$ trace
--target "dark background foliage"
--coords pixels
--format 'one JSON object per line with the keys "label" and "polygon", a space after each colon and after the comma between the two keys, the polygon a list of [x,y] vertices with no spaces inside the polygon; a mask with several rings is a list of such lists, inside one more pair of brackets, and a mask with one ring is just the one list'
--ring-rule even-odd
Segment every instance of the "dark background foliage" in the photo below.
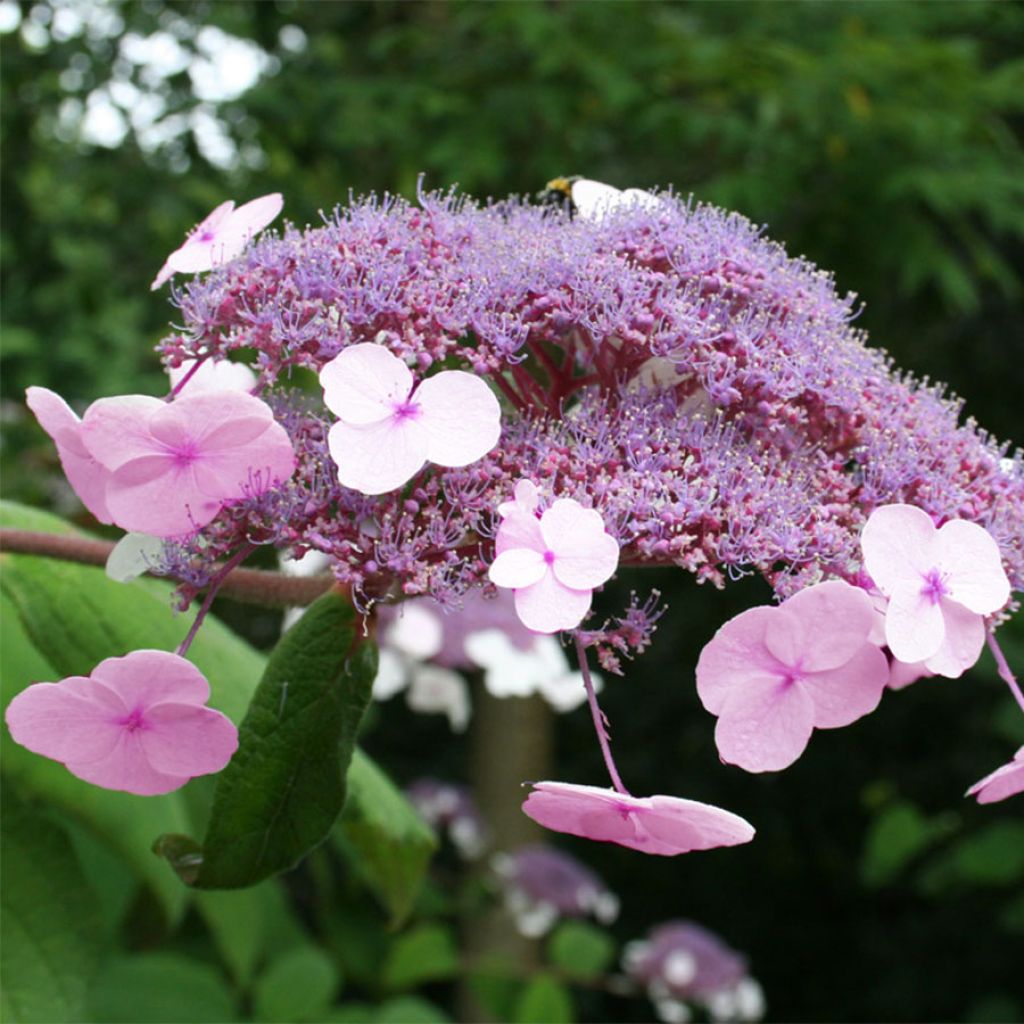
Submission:
{"label": "dark background foliage", "polygon": [[[148,282],[185,230],[219,201],[282,190],[289,219],[306,224],[354,191],[414,193],[419,173],[431,188],[455,185],[477,196],[535,192],[555,174],[578,173],[623,187],[663,185],[739,211],[824,268],[865,303],[859,324],[907,370],[947,382],[998,438],[1023,439],[1024,347],[1020,325],[1024,231],[1024,7],[1006,3],[478,3],[310,2],[146,3],[104,4],[114,20],[62,30],[58,5],[22,4],[22,27],[3,39],[3,385],[7,494],[68,509],[50,448],[20,408],[27,384],[50,385],[80,406],[100,395],[161,387],[152,347],[173,311]],[[961,681],[927,681],[886,698],[879,712],[851,728],[815,737],[802,761],[781,776],[751,777],[717,764],[711,726],[692,689],[692,669],[701,646],[727,616],[764,597],[751,580],[716,593],[670,574],[656,575],[670,605],[651,652],[608,687],[607,704],[624,773],[638,792],[680,793],[736,809],[759,826],[754,846],[673,861],[646,860],[619,848],[572,846],[623,898],[617,936],[630,939],[666,916],[692,916],[748,953],[776,1020],[1013,1020],[1024,1014],[1021,808],[979,808],[959,798],[966,785],[1002,762],[1021,740],[1021,727],[987,660]],[[261,79],[238,97],[199,98],[184,68],[154,79],[121,56],[124,37],[170,31],[188,54],[203,56],[202,26],[252,41],[269,57]],[[465,749],[440,725],[388,708],[367,743],[401,778],[445,768],[463,774]],[[83,141],[74,112],[108,87],[129,120],[142,95],[159,97],[165,133],[158,144],[142,120],[111,147]],[[585,716],[579,712],[558,722],[559,778],[597,780],[601,769]],[[582,1019],[645,1019],[648,1004],[590,992],[579,997]],[[220,123],[230,156],[217,158],[189,126],[199,114]]]}

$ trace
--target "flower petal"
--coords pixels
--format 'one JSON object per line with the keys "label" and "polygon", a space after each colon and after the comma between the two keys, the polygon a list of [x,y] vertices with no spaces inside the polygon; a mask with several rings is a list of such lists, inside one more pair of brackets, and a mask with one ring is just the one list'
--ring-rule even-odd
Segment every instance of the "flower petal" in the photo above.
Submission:
{"label": "flower petal", "polygon": [[508,550],[518,548],[528,548],[543,554],[546,547],[540,528],[539,520],[534,515],[513,509],[503,520],[498,529],[495,541],[495,548],[498,555]]}
{"label": "flower petal", "polygon": [[985,643],[985,627],[983,617],[944,597],[939,603],[945,627],[944,639],[936,652],[924,661],[924,666],[929,672],[949,678],[957,678],[978,661]]}
{"label": "flower petal", "polygon": [[238,747],[238,732],[232,722],[219,711],[192,703],[165,702],[149,707],[145,713],[145,728],[138,731],[143,752],[152,768],[164,774],[191,777],[217,772],[224,768]]}
{"label": "flower petal", "polygon": [[638,807],[647,806],[645,801],[598,787],[546,781],[535,783],[522,808],[525,814],[543,826],[553,830],[590,839],[629,845],[637,840],[638,830],[632,812]]}
{"label": "flower petal", "polygon": [[99,682],[83,677],[70,677],[58,683],[39,683],[29,686],[15,696],[6,709],[5,719],[14,741],[37,754],[63,762],[74,760],[90,761],[106,757],[116,746],[122,729],[117,721],[127,713],[127,709],[116,693]]}
{"label": "flower petal", "polygon": [[128,462],[113,473],[107,487],[107,504],[114,522],[123,529],[147,533],[155,537],[172,538],[192,534],[215,518],[221,507],[220,500],[211,500],[197,486],[190,466],[175,465],[173,458],[161,455],[151,455]]}
{"label": "flower petal", "polygon": [[552,633],[577,627],[583,620],[591,607],[592,595],[589,590],[580,591],[569,588],[558,582],[553,573],[547,570],[538,582],[514,591],[516,611],[524,625],[539,633]]}
{"label": "flower petal", "polygon": [[781,683],[774,686],[757,685],[748,687],[747,692],[733,692],[722,709],[715,731],[716,743],[721,759],[752,772],[774,771],[784,769],[796,761],[806,748],[813,728],[814,706],[810,696],[798,685]]}
{"label": "flower petal", "polygon": [[360,343],[344,349],[321,369],[319,377],[327,407],[345,423],[354,426],[376,423],[394,415],[394,407],[408,399],[413,386],[413,376],[404,362],[383,346],[372,343]]}
{"label": "flower petal", "polygon": [[66,762],[67,769],[78,778],[104,788],[145,796],[161,795],[178,789],[188,782],[190,777],[166,774],[158,771],[151,766],[142,747],[140,730],[130,731],[123,729],[119,731],[117,744],[109,755],[101,759],[87,762],[73,761]]}
{"label": "flower petal", "polygon": [[1002,564],[999,547],[989,533],[978,524],[962,520],[954,520],[944,524],[938,531],[939,564],[946,578],[947,597],[975,613],[985,615],[998,611],[1010,598],[1010,585]]}
{"label": "flower petal", "polygon": [[272,193],[247,202],[230,213],[217,230],[217,238],[213,248],[213,266],[217,266],[232,259],[244,250],[253,237],[269,225],[280,213],[283,208],[283,197],[281,193]]}
{"label": "flower petal", "polygon": [[879,648],[864,642],[856,653],[840,666],[804,676],[797,684],[811,697],[814,706],[813,723],[816,728],[835,728],[848,725],[874,710],[879,704],[890,675],[888,659]]}
{"label": "flower petal", "polygon": [[106,502],[106,488],[110,472],[89,454],[81,435],[81,421],[59,395],[42,387],[29,387],[26,392],[26,402],[43,428],[55,442],[62,467],[69,483],[84,505],[98,521],[108,524],[112,522]]}
{"label": "flower petal", "polygon": [[457,467],[471,464],[490,452],[497,443],[501,433],[500,406],[494,394],[482,379],[462,371],[443,371],[422,382],[415,392],[414,399],[421,407],[421,423],[428,436],[427,460],[442,466]]}
{"label": "flower petal", "polygon": [[986,804],[1000,801],[1024,791],[1024,745],[1017,752],[1013,760],[997,769],[968,789],[966,795],[975,795],[979,804]]}
{"label": "flower petal", "polygon": [[876,617],[871,600],[865,592],[843,581],[835,580],[814,585],[800,591],[781,605],[765,634],[765,645],[782,664],[792,667],[798,664],[806,671],[816,672],[840,667],[859,651],[872,631]]}
{"label": "flower petal", "polygon": [[148,426],[149,416],[166,408],[165,403],[151,396],[137,395],[127,395],[97,400],[87,409],[82,422],[82,439],[90,455],[112,472],[130,460],[162,452],[162,446],[152,438]]}
{"label": "flower petal", "polygon": [[555,555],[553,570],[558,580],[566,586],[579,590],[591,589],[604,583],[613,575],[618,564],[619,554],[618,544],[605,530],[604,523],[599,513],[592,509],[586,509],[573,499],[559,499],[545,511],[540,520],[541,532],[546,545]]}
{"label": "flower petal", "polygon": [[410,480],[422,467],[426,460],[427,440],[422,428],[413,419],[390,418],[361,426],[353,426],[343,421],[334,424],[329,432],[328,442],[331,455],[337,466],[339,483],[368,495],[383,494],[397,489]]}
{"label": "flower petal", "polygon": [[255,387],[258,378],[249,366],[224,359],[207,358],[202,360],[198,369],[192,372],[197,360],[186,360],[178,367],[168,369],[168,376],[172,389],[188,376],[188,382],[179,390],[178,395],[193,396],[202,392],[214,391],[218,392],[229,391],[249,392]]}
{"label": "flower petal", "polygon": [[127,708],[144,707],[166,702],[194,704],[205,704],[210,698],[210,687],[205,677],[195,665],[178,655],[156,649],[139,649],[121,657],[105,659],[94,668],[91,677],[119,695]]}
{"label": "flower petal", "polygon": [[744,612],[725,623],[702,650],[696,669],[697,692],[704,706],[712,714],[719,714],[734,691],[744,692],[748,685],[774,685],[782,679],[784,674],[782,667],[765,645],[765,634],[775,621],[779,610],[772,607],[755,607]]}
{"label": "flower petal", "polygon": [[549,571],[542,554],[530,548],[510,548],[498,555],[488,570],[489,578],[495,585],[508,588],[522,588],[536,583]]}
{"label": "flower petal", "polygon": [[909,663],[926,660],[936,653],[942,643],[945,633],[943,614],[938,603],[924,590],[920,579],[912,583],[900,584],[892,594],[886,612],[885,632],[888,646],[897,659]]}
{"label": "flower petal", "polygon": [[893,504],[879,507],[871,514],[862,532],[861,541],[865,567],[879,589],[889,597],[898,586],[913,583],[920,585],[920,580],[935,566],[937,559],[936,531],[930,516],[920,508],[905,504]]}
{"label": "flower petal", "polygon": [[650,797],[651,810],[639,812],[642,828],[674,854],[736,845],[748,842],[754,838],[755,830],[745,819],[722,808],[696,801],[660,795]]}

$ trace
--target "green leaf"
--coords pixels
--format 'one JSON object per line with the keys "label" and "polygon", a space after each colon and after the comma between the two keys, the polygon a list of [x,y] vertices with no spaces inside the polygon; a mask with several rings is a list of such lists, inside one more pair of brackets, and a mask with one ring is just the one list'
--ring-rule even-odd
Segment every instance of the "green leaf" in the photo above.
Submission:
{"label": "green leaf", "polygon": [[114,959],[105,966],[92,990],[89,1019],[107,1024],[227,1024],[239,1019],[234,997],[215,968],[185,956],[171,953],[151,953]]}
{"label": "green leaf", "polygon": [[392,948],[383,972],[384,985],[393,990],[413,988],[425,982],[449,978],[457,974],[459,969],[459,957],[457,947],[451,930],[441,924],[424,924],[400,936]]}
{"label": "green leaf", "polygon": [[273,652],[240,730],[238,751],[218,779],[198,873],[190,862],[182,880],[203,888],[236,888],[250,885],[293,866],[327,836],[343,806],[346,793],[346,773],[352,756],[356,731],[366,707],[376,669],[376,650],[371,643],[360,642],[355,610],[343,595],[332,592],[319,599],[283,638]]}
{"label": "green leaf", "polygon": [[0,972],[3,980],[2,1017],[11,1024],[51,1023],[82,1020],[87,989],[98,961],[97,941],[102,935],[97,904],[75,857],[70,841],[60,829],[42,818],[5,790],[2,829],[2,944],[0,948]]}
{"label": "green leaf", "polygon": [[574,1017],[572,1002],[568,990],[551,976],[542,974],[532,979],[518,1000],[513,1020],[517,1024],[572,1024]]}
{"label": "green leaf", "polygon": [[433,832],[403,795],[372,760],[357,749],[352,761],[348,777],[350,798],[334,833],[336,841],[346,852],[355,853],[359,869],[391,915],[392,926],[397,927],[408,917],[423,883],[429,862],[437,847],[437,840]]}
{"label": "green leaf", "polygon": [[380,1006],[372,1018],[373,1024],[448,1024],[452,1019],[433,1004],[419,997],[406,996],[387,1001]]}
{"label": "green leaf", "polygon": [[860,867],[863,883],[870,888],[879,888],[891,882],[916,857],[955,828],[955,818],[945,815],[932,818],[926,818],[916,806],[906,801],[897,801],[887,806],[873,821],[868,833]]}
{"label": "green leaf", "polygon": [[615,957],[616,945],[610,935],[600,928],[586,922],[569,920],[560,925],[548,941],[548,955],[552,964],[571,976],[587,980],[596,978],[604,974]]}
{"label": "green leaf", "polygon": [[963,838],[928,866],[919,881],[919,888],[929,895],[937,896],[954,887],[999,887],[1017,884],[1024,876],[1024,822],[1008,819],[994,821],[974,833]]}
{"label": "green leaf", "polygon": [[329,957],[317,947],[310,945],[291,950],[274,960],[257,982],[254,991],[254,1007],[256,1020],[270,1024],[300,1022],[322,1018],[337,992],[340,982],[338,971]]}

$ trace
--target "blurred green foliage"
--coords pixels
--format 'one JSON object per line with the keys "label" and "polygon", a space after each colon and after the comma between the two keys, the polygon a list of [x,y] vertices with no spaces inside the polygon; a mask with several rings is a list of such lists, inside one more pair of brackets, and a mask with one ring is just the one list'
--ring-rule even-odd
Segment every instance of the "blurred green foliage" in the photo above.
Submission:
{"label": "blurred green foliage", "polygon": [[[354,189],[414,193],[420,172],[429,188],[457,185],[478,196],[534,192],[557,173],[579,173],[623,187],[666,185],[739,211],[824,268],[867,304],[859,323],[905,368],[949,382],[996,436],[1023,440],[1024,338],[1019,325],[1024,262],[1024,6],[997,2],[871,3],[390,2],[144,2],[101,4],[119,20],[104,30],[58,33],[47,2],[20,4],[23,19],[42,30],[0,36],[5,168],[1,233],[5,487],[13,496],[70,510],[51,445],[23,414],[20,395],[29,383],[51,386],[81,406],[99,395],[162,388],[152,348],[175,311],[148,283],[184,232],[218,202],[283,190],[290,219],[310,223]],[[672,604],[652,651],[606,694],[622,768],[638,791],[676,792],[737,809],[759,827],[753,846],[665,863],[615,848],[574,846],[623,899],[616,939],[634,938],[665,916],[694,917],[749,954],[775,1020],[1015,1020],[1024,1013],[1020,808],[960,803],[959,792],[1007,758],[1024,737],[989,660],[963,681],[926,681],[886,698],[879,712],[850,729],[817,736],[801,762],[783,775],[753,778],[720,766],[691,682],[697,651],[724,619],[762,597],[754,580],[713,594],[675,576],[651,574]],[[279,1020],[282,987],[304,989],[304,1020],[438,1021],[452,1013],[456,909],[429,889],[400,933],[366,893],[391,894],[393,913],[413,907],[406,868],[387,853],[373,871],[339,869],[373,817],[354,818],[297,873],[242,893],[203,893],[165,919],[170,871],[82,833],[66,808],[57,813],[100,904],[110,942],[82,1020],[180,1020],[183,989],[195,1020]],[[545,949],[551,969],[528,984],[482,973],[470,980],[482,1003],[504,1019],[650,1019],[648,1003],[616,997],[580,980],[606,954],[598,936],[560,932]],[[251,90],[221,101],[199,100],[184,69],[147,84],[144,68],[117,58],[123,39],[169,31],[193,55],[201,25],[254,41],[275,62]],[[239,157],[233,166],[214,166],[188,129],[155,146],[134,129],[114,148],[83,143],[68,125],[68,105],[114,80],[159,96],[168,125],[206,113],[218,118]],[[389,708],[367,742],[402,779],[429,771],[458,776],[467,752],[442,726]],[[601,769],[584,714],[559,720],[559,777],[594,780]],[[1011,663],[1024,665],[1020,621],[1007,638]]]}

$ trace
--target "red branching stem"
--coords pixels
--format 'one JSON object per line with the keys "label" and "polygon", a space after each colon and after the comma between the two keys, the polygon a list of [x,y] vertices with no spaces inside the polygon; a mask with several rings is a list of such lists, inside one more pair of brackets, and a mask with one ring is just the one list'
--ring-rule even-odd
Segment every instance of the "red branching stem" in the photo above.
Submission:
{"label": "red branching stem", "polygon": [[575,641],[579,664],[595,729],[606,766],[616,791],[625,796],[630,795],[621,780],[611,752],[607,718],[603,714],[597,700],[588,663],[586,649],[581,634],[577,631]]}
{"label": "red branching stem", "polygon": [[246,545],[227,560],[218,572],[212,579],[191,627],[176,652],[181,658],[185,655],[191,645],[219,590],[230,572],[243,562],[255,549],[256,545]]}
{"label": "red branching stem", "polygon": [[192,366],[182,378],[172,389],[166,399],[168,402],[174,399],[177,395],[187,384],[205,362],[208,357],[202,357],[194,361]]}

